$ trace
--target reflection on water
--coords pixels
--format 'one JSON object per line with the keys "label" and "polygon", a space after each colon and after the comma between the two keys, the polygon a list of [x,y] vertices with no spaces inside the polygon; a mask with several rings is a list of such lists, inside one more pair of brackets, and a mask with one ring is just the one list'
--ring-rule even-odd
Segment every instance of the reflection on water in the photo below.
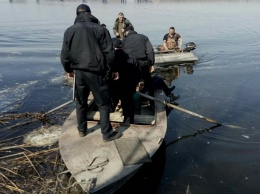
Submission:
{"label": "reflection on water", "polygon": [[[165,159],[162,164],[153,168],[162,168],[160,178],[152,187],[157,194],[187,193],[187,189],[191,193],[258,193],[260,174],[259,165],[260,133],[259,124],[260,108],[259,99],[260,93],[259,62],[260,44],[258,44],[260,35],[260,7],[259,1],[185,0],[186,1],[172,0],[75,0],[12,0],[1,1],[0,44],[1,67],[0,76],[0,113],[10,111],[18,113],[47,111],[71,99],[72,88],[63,84],[63,71],[59,58],[63,34],[66,28],[72,24],[75,18],[75,9],[77,5],[85,2],[90,5],[94,14],[101,22],[106,24],[112,36],[112,26],[119,11],[123,11],[136,28],[137,32],[147,35],[154,45],[161,44],[163,35],[168,31],[169,26],[176,26],[185,43],[194,41],[198,47],[194,52],[200,60],[194,64],[172,64],[163,68],[156,67],[156,73],[159,73],[169,86],[176,85],[174,92],[182,97],[177,100],[179,106],[225,124],[230,124],[242,127],[244,129],[237,129],[224,126],[214,127],[213,124],[177,110],[172,110],[168,117],[168,129],[165,141],[167,145]],[[35,127],[24,125],[21,127],[15,127],[11,130],[1,131],[1,140],[26,133]],[[147,176],[143,173],[137,181],[145,181]]]}
{"label": "reflection on water", "polygon": [[194,63],[189,64],[189,63],[185,64],[180,64],[174,65],[176,64],[170,64],[166,67],[159,67],[161,66],[156,67],[155,72],[156,73],[158,73],[163,80],[167,83],[168,87],[170,87],[171,86],[173,81],[179,78],[181,74],[181,72],[182,70],[184,74],[187,74],[192,75],[194,71],[193,69]]}

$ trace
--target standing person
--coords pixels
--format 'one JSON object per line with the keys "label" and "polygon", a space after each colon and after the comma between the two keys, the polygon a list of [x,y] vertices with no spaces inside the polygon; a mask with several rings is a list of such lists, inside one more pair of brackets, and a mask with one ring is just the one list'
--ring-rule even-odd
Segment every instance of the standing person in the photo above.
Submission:
{"label": "standing person", "polygon": [[[126,64],[132,68],[135,72],[128,75],[132,76],[133,87],[129,88],[128,89],[128,90],[133,92],[130,97],[133,98],[133,94],[135,93],[137,84],[139,83],[141,78],[143,78],[145,87],[147,88],[151,96],[152,94],[153,96],[152,76],[151,78],[150,70],[154,67],[153,66],[155,60],[154,51],[152,45],[147,36],[140,34],[137,33],[132,26],[128,26],[125,30],[125,35],[126,37],[123,41],[123,50],[127,56],[127,60]],[[131,124],[134,120],[134,109],[130,111],[130,112],[125,119],[125,122],[128,118],[129,119]]]}
{"label": "standing person", "polygon": [[111,37],[107,29],[106,29],[100,25],[98,19],[94,17],[91,13],[90,7],[84,4],[82,4],[77,7],[76,11],[77,15],[73,26],[69,27],[64,34],[63,44],[61,54],[61,61],[65,70],[71,78],[74,76],[73,71],[75,72],[76,94],[76,108],[78,128],[80,137],[84,137],[86,135],[87,127],[87,110],[88,106],[87,101],[91,90],[93,94],[100,113],[100,123],[104,141],[110,141],[121,137],[123,135],[118,132],[113,132],[111,124],[109,121],[110,101],[108,91],[108,86],[107,73],[109,66],[113,64],[114,56]]}
{"label": "standing person", "polygon": [[133,95],[136,91],[136,85],[137,85],[140,78],[139,68],[137,66],[130,63],[127,63],[127,57],[126,53],[122,50],[122,44],[121,40],[117,38],[112,38],[115,51],[115,64],[117,67],[119,74],[120,75],[118,80],[114,82],[113,86],[111,87],[113,92],[112,96],[114,107],[116,106],[119,100],[121,100],[121,105],[123,110],[124,122],[128,124],[133,123],[134,123],[134,117],[135,105],[133,97]]}
{"label": "standing person", "polygon": [[176,52],[179,52],[181,50],[182,46],[182,40],[181,36],[177,33],[176,34],[175,29],[174,27],[170,27],[169,29],[169,33],[165,34],[163,38],[163,46],[161,50],[174,50],[175,48]]}
{"label": "standing person", "polygon": [[129,26],[130,26],[134,27],[133,26],[130,21],[126,18],[125,18],[123,13],[121,11],[118,15],[118,17],[115,21],[113,28],[113,31],[117,38],[120,38],[118,39],[123,40],[124,36],[124,29]]}

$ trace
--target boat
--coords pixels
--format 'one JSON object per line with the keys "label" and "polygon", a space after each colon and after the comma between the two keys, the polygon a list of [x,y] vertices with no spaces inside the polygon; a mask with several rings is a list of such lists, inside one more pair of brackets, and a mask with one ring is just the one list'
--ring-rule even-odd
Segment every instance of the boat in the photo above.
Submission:
{"label": "boat", "polygon": [[175,63],[180,63],[191,62],[193,63],[197,61],[199,59],[193,54],[195,53],[191,52],[192,50],[196,49],[196,47],[195,43],[191,42],[190,42],[188,43],[187,43],[185,48],[181,51],[183,52],[175,52],[175,50],[161,51],[160,52],[159,47],[154,47],[155,57],[155,65],[161,66],[164,65]]}
{"label": "boat", "polygon": [[[135,114],[134,124],[123,124],[123,117],[119,111],[110,114],[110,119],[112,126],[117,127],[117,130],[123,133],[122,137],[113,141],[107,142],[103,141],[99,123],[100,116],[94,105],[94,101],[93,97],[89,97],[88,128],[88,134],[84,137],[79,137],[77,129],[76,111],[74,110],[65,121],[61,131],[61,135],[59,139],[59,147],[61,156],[68,170],[75,179],[77,184],[79,184],[84,191],[88,193],[98,194],[103,193],[109,194],[114,192],[118,189],[138,171],[144,163],[148,163],[151,162],[151,157],[154,155],[161,145],[165,136],[167,127],[167,119],[165,105],[159,102],[155,101],[153,106],[148,103],[144,104],[141,108],[140,113]],[[160,90],[156,90],[154,96],[159,99],[164,100],[164,93]]]}

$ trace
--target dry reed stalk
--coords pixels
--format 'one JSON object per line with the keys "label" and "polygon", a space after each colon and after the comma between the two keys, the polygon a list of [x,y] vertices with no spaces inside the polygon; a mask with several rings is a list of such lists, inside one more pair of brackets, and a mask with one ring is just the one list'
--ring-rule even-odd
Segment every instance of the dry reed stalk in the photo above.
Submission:
{"label": "dry reed stalk", "polygon": [[34,147],[31,145],[27,144],[23,144],[21,145],[9,146],[1,148],[0,151],[11,149],[19,148],[26,147]]}
{"label": "dry reed stalk", "polygon": [[0,175],[12,184],[15,188],[19,190],[19,189],[16,185],[15,183],[14,183],[7,177],[2,173],[0,171]]}
{"label": "dry reed stalk", "polygon": [[21,189],[14,187],[13,187],[9,185],[7,185],[0,183],[0,186],[1,184],[4,188],[5,187],[13,192],[16,191],[20,193],[24,193],[25,191]]}
{"label": "dry reed stalk", "polygon": [[[22,152],[14,154],[13,154],[1,157],[0,156],[0,160],[3,159],[9,158],[12,157],[19,155],[22,155],[24,153]],[[21,157],[20,156],[20,158],[21,158]]]}
{"label": "dry reed stalk", "polygon": [[[20,128],[23,124],[24,125],[38,121],[37,119],[33,118],[34,119],[29,120],[31,121],[19,122],[13,125],[2,130],[0,131],[3,132],[16,127],[20,125]],[[26,119],[28,119],[27,117]]]}
{"label": "dry reed stalk", "polygon": [[56,167],[58,162],[58,153],[59,153],[57,149],[55,160],[54,162],[54,166],[53,170],[55,170]]}
{"label": "dry reed stalk", "polygon": [[37,174],[38,174],[39,178],[43,180],[38,172],[34,166],[31,161],[24,152],[24,155],[32,166]]}
{"label": "dry reed stalk", "polygon": [[9,172],[18,176],[22,177],[24,177],[6,168],[2,167],[0,167],[0,168]]}
{"label": "dry reed stalk", "polygon": [[[27,155],[29,157],[38,156],[36,155],[51,153],[49,152],[53,152],[59,149],[58,147],[56,148],[55,148],[48,150],[44,150],[40,151]],[[23,159],[24,157],[25,156],[21,157],[20,157],[12,159],[12,161],[19,160]]]}
{"label": "dry reed stalk", "polygon": [[0,141],[0,144],[10,141],[15,139],[22,138],[24,136],[22,135],[18,136],[12,138],[6,139],[2,141]]}
{"label": "dry reed stalk", "polygon": [[29,150],[23,147],[19,148],[30,153],[34,153]]}
{"label": "dry reed stalk", "polygon": [[10,122],[4,121],[0,121],[1,126],[2,125],[5,125],[9,123]]}

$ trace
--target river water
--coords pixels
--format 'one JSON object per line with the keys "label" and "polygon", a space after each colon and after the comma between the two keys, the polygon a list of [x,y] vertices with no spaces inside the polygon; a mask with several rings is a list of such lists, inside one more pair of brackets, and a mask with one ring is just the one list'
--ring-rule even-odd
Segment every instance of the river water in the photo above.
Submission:
{"label": "river water", "polygon": [[[160,194],[183,193],[259,193],[260,167],[260,128],[259,124],[260,110],[259,98],[260,94],[260,63],[260,1],[240,0],[236,1],[228,0],[188,0],[182,1],[172,0],[85,0],[81,1],[71,0],[1,0],[0,5],[0,112],[22,113],[27,112],[45,112],[71,99],[72,89],[64,84],[63,69],[60,63],[59,57],[64,31],[74,22],[76,7],[83,2],[91,7],[92,12],[101,22],[106,24],[111,34],[114,21],[121,10],[131,22],[137,32],[147,35],[154,46],[161,44],[163,35],[167,33],[170,26],[174,26],[176,30],[182,37],[184,43],[195,42],[198,48],[193,52],[199,59],[194,66],[176,67],[162,70],[161,74],[169,83],[176,85],[175,93],[180,95],[179,106],[220,122],[224,126],[216,127],[211,123],[177,110],[172,111],[168,117],[168,130],[166,135],[164,150],[157,160],[161,163],[150,167],[149,175],[140,175],[139,181],[125,187],[117,193],[126,193],[132,189],[136,193],[156,193]],[[1,134],[0,140],[12,137],[15,133],[4,130]],[[22,130],[18,133],[26,133]]]}

